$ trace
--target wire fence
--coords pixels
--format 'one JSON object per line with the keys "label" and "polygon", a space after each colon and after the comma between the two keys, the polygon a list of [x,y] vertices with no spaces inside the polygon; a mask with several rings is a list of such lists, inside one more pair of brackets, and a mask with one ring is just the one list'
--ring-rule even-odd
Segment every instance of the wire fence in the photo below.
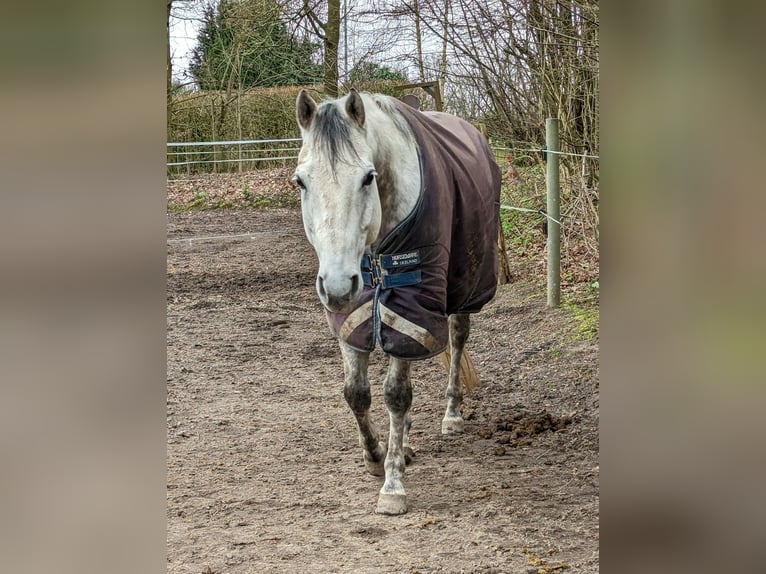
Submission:
{"label": "wire fence", "polygon": [[[286,139],[271,139],[209,142],[172,142],[167,144],[167,163],[168,177],[181,176],[189,177],[195,174],[226,172],[239,172],[278,167],[286,167],[297,160],[302,138],[288,138]],[[549,153],[564,156],[587,158],[599,160],[599,156],[590,154],[559,151],[549,151],[542,147],[536,147],[528,142],[522,142],[525,147],[512,147],[492,146],[495,157],[500,162],[510,155],[517,159],[519,154],[543,155]]]}
{"label": "wire fence", "polygon": [[507,147],[495,145],[491,146],[497,162],[500,164],[509,157],[515,162],[519,162],[528,159],[540,159],[545,161],[546,154],[554,154],[566,157],[572,157],[596,160],[601,158],[597,155],[582,153],[548,150],[544,147],[535,147],[527,142],[520,142],[520,147]]}
{"label": "wire fence", "polygon": [[286,139],[273,139],[207,142],[172,142],[167,144],[167,172],[168,178],[183,176],[189,177],[204,173],[239,172],[287,166],[297,160],[301,139],[296,137]]}

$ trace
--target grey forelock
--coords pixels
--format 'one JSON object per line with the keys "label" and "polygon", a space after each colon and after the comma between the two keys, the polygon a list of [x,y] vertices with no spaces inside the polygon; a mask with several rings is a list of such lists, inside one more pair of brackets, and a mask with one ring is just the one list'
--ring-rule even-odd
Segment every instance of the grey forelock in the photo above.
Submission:
{"label": "grey forelock", "polygon": [[349,123],[337,106],[335,102],[329,102],[320,106],[312,127],[315,148],[327,158],[333,167],[341,160],[349,161],[354,157],[359,157],[353,145]]}

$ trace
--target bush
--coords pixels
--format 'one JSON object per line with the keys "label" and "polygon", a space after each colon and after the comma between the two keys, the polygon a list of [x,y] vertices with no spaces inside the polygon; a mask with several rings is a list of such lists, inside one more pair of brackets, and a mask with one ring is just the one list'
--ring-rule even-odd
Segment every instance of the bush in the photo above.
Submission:
{"label": "bush", "polygon": [[[301,87],[258,88],[240,92],[202,92],[181,94],[174,96],[169,108],[168,131],[168,142],[188,142],[294,138],[301,137],[295,120],[295,100]],[[357,90],[384,93],[397,96],[403,93],[393,88],[400,82],[376,80],[355,84]],[[322,100],[321,85],[303,86],[310,91],[315,99]]]}

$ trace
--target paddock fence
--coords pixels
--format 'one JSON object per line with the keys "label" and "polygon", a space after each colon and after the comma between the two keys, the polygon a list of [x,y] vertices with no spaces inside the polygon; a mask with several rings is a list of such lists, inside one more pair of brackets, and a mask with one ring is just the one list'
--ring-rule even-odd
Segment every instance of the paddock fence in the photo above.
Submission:
{"label": "paddock fence", "polygon": [[273,139],[207,142],[173,142],[167,144],[167,169],[168,179],[202,173],[224,173],[253,171],[287,166],[296,161],[300,147],[301,138],[290,138],[286,139]]}

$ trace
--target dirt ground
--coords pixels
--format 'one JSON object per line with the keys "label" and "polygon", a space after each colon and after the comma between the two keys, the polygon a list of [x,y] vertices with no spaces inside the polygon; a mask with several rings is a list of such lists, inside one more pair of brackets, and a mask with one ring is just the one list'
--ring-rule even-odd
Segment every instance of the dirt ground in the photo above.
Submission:
{"label": "dirt ground", "polygon": [[[438,360],[419,361],[413,370],[413,425],[409,442],[417,454],[405,477],[410,512],[397,518],[373,513],[382,479],[365,474],[353,418],[342,395],[343,379],[340,352],[326,324],[314,288],[316,257],[304,237],[298,209],[226,209],[168,213],[167,356],[167,560],[169,573],[222,574],[287,572],[422,573],[598,573],[598,437],[599,407],[597,342],[577,340],[575,323],[562,311],[548,311],[540,288],[520,283],[500,287],[497,296],[473,321],[469,347],[483,384],[465,399],[465,434],[457,436],[440,435],[446,377]],[[387,361],[378,351],[371,360],[372,412],[379,429],[388,429],[381,391]],[[250,232],[250,237],[185,240]]]}

